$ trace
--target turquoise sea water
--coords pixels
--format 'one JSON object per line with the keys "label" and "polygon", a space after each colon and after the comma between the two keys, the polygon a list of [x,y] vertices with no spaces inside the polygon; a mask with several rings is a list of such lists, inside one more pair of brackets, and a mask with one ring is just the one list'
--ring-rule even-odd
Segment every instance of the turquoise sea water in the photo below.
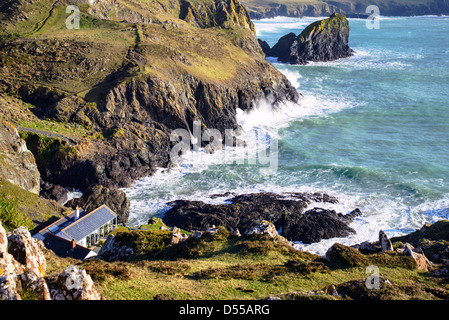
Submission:
{"label": "turquoise sea water", "polygon": [[[132,187],[125,190],[131,199],[130,224],[136,226],[147,221],[151,215],[162,215],[167,208],[166,202],[181,198],[220,202],[227,198],[208,199],[208,195],[229,191],[239,193],[263,191],[323,191],[338,197],[341,204],[326,206],[346,214],[358,206],[364,215],[350,224],[358,233],[345,239],[331,239],[307,246],[296,244],[300,248],[323,254],[335,241],[350,244],[376,239],[381,228],[390,236],[412,231],[425,223],[449,217],[449,17],[381,18],[380,29],[367,29],[365,20],[350,19],[350,45],[356,52],[353,57],[332,62],[309,64],[305,66],[294,66],[278,63],[275,58],[267,58],[285,75],[304,97],[300,105],[287,105],[277,110],[263,103],[251,113],[239,112],[238,120],[249,132],[253,127],[276,138],[278,154],[276,170],[270,174],[262,174],[257,165],[249,164],[238,165],[227,159],[222,153],[245,157],[241,150],[225,150],[214,155],[190,154],[182,166],[167,173],[162,169],[154,176],[139,180]],[[317,18],[278,18],[255,21],[257,36],[272,45],[282,36],[290,32],[298,33]]]}

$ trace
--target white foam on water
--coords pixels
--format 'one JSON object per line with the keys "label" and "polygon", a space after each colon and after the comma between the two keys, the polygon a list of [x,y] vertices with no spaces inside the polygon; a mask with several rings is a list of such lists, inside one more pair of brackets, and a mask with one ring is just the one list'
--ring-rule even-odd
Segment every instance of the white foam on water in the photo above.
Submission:
{"label": "white foam on water", "polygon": [[275,17],[273,18],[268,18],[257,20],[253,20],[255,27],[257,36],[260,36],[264,34],[271,33],[276,31],[289,30],[295,30],[293,33],[300,34],[303,29],[315,21],[330,17],[305,17],[301,18],[281,17]]}
{"label": "white foam on water", "polygon": [[302,77],[300,73],[286,68],[284,69],[279,69],[280,72],[285,75],[294,88],[298,89],[300,87],[300,83],[299,81]]}
{"label": "white foam on water", "polygon": [[[237,113],[236,118],[238,123],[242,126],[244,130],[248,131],[254,128],[265,127],[274,129],[278,129],[286,127],[293,121],[313,117],[322,117],[358,106],[358,103],[346,98],[338,98],[328,99],[306,94],[300,98],[299,103],[293,103],[289,101],[284,101],[275,107],[268,101],[263,99],[258,103],[256,107],[248,111],[237,109]],[[295,73],[289,69],[289,77]],[[297,79],[301,77],[298,72]]]}
{"label": "white foam on water", "polygon": [[[192,182],[185,182],[189,175],[200,175],[213,165],[234,164],[236,160],[246,159],[247,163],[253,160],[258,152],[265,146],[269,147],[272,140],[279,138],[276,130],[288,126],[291,121],[316,116],[322,117],[354,106],[353,102],[342,99],[337,101],[321,99],[306,94],[301,100],[299,104],[284,102],[276,108],[266,100],[260,100],[256,107],[248,111],[237,109],[236,121],[243,127],[243,134],[238,137],[247,143],[247,147],[226,147],[211,154],[205,153],[204,148],[200,148],[198,152],[190,151],[181,156],[182,162],[176,167],[168,169],[159,168],[152,176],[137,180],[131,187],[122,189],[127,194],[131,201],[129,225],[136,226],[146,223],[151,216],[162,214],[170,207],[165,203],[180,199],[197,200],[215,203],[224,200],[219,198],[210,200],[209,195],[227,192],[246,193],[266,191],[271,192],[281,191],[284,189],[273,186],[251,185],[247,186],[245,181],[239,183],[245,185],[233,187],[224,183],[220,186],[211,187],[206,183],[202,185],[196,185]],[[300,78],[300,74],[294,75],[292,71],[289,75]],[[286,188],[287,192],[295,191],[294,188]]]}
{"label": "white foam on water", "polygon": [[375,198],[378,196],[369,196],[362,194],[351,194],[326,191],[335,196],[340,200],[340,204],[318,204],[319,207],[332,209],[342,213],[347,213],[357,207],[361,210],[362,216],[356,218],[349,226],[354,229],[356,233],[347,237],[327,239],[311,244],[304,244],[300,242],[294,242],[294,247],[300,250],[303,250],[324,256],[327,250],[336,242],[349,246],[361,243],[365,241],[378,241],[378,234],[381,229],[390,237],[398,236],[410,233],[428,223],[433,223],[440,220],[449,218],[449,194],[439,201],[426,201],[425,203],[412,207],[409,206],[400,199],[394,198]]}

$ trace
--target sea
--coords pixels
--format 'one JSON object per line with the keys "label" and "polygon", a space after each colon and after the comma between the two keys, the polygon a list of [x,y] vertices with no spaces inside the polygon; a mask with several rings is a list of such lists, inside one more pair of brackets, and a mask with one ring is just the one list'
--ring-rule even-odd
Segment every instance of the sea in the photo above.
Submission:
{"label": "sea", "polygon": [[[376,29],[364,19],[349,19],[350,28],[349,45],[355,52],[354,56],[330,62],[313,62],[303,66],[279,63],[275,57],[266,59],[285,75],[302,96],[299,104],[285,103],[275,108],[269,101],[261,101],[255,109],[248,111],[237,110],[237,121],[243,126],[242,139],[248,142],[246,147],[228,147],[209,155],[203,149],[186,153],[178,166],[169,170],[161,168],[152,176],[138,180],[129,188],[123,189],[132,201],[128,226],[135,227],[144,224],[153,216],[162,217],[170,207],[167,202],[179,199],[199,200],[211,203],[227,203],[232,195],[209,198],[211,195],[229,192],[236,194],[267,192],[286,194],[290,192],[324,192],[338,198],[339,204],[312,203],[308,208],[321,207],[346,214],[358,207],[363,213],[349,225],[357,232],[349,237],[328,239],[312,244],[294,243],[296,248],[322,255],[336,242],[348,245],[377,240],[380,229],[391,237],[412,232],[425,224],[449,218],[449,16],[423,16],[419,17],[380,17]],[[309,24],[321,18],[313,17],[297,18],[278,17],[254,21],[257,37],[274,45],[281,36],[291,32],[298,34]]]}

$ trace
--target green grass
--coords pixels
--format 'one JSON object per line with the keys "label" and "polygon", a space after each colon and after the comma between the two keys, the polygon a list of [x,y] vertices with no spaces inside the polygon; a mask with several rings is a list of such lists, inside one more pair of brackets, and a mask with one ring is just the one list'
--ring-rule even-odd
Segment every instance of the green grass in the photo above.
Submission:
{"label": "green grass", "polygon": [[38,119],[36,120],[29,120],[21,121],[17,124],[22,127],[37,130],[60,134],[67,137],[80,138],[90,138],[94,133],[93,131],[86,128],[80,125],[76,125],[73,123],[58,122],[53,120],[42,120]]}
{"label": "green grass", "polygon": [[[343,268],[331,268],[318,256],[293,249],[266,236],[246,236],[238,237],[221,228],[217,234],[204,236],[201,240],[192,238],[176,246],[166,246],[152,258],[123,262],[88,261],[82,264],[107,299],[118,300],[175,299],[205,299],[210,300],[233,299],[260,299],[272,296],[279,296],[284,299],[335,299],[322,294],[309,295],[305,293],[357,280],[364,282],[368,276],[365,263],[378,265],[381,277],[388,279],[394,284],[394,290],[384,290],[368,292],[373,298],[404,299],[436,299],[429,292],[430,288],[440,288],[444,291],[449,289],[448,284],[442,279],[431,277],[426,273],[409,266],[397,254],[378,254],[367,256],[363,263]],[[365,289],[362,285],[359,289],[363,294]],[[302,292],[302,294],[286,294],[293,292]]]}
{"label": "green grass", "polygon": [[24,226],[31,229],[34,227],[32,220],[26,215],[20,212],[18,209],[17,199],[9,195],[4,193],[0,193],[0,220],[4,228],[9,231],[19,227]]}
{"label": "green grass", "polygon": [[51,218],[62,216],[66,209],[54,202],[40,197],[36,194],[27,191],[7,181],[0,181],[0,220],[7,231],[10,231],[20,226],[25,226],[30,230],[37,226],[41,223],[45,222]]}

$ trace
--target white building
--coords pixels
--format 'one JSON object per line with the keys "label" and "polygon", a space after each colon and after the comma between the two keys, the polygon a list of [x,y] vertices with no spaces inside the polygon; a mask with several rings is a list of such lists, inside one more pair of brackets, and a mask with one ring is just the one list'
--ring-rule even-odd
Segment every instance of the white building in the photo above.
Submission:
{"label": "white building", "polygon": [[[88,213],[82,209],[78,209],[58,220],[36,234],[33,237],[44,242],[49,249],[52,247],[55,237],[65,240],[71,243],[72,249],[76,248],[76,245],[88,248],[102,238],[106,238],[107,234],[109,233],[117,227],[117,215],[106,205],[104,205]],[[52,235],[52,237],[47,236]]]}

